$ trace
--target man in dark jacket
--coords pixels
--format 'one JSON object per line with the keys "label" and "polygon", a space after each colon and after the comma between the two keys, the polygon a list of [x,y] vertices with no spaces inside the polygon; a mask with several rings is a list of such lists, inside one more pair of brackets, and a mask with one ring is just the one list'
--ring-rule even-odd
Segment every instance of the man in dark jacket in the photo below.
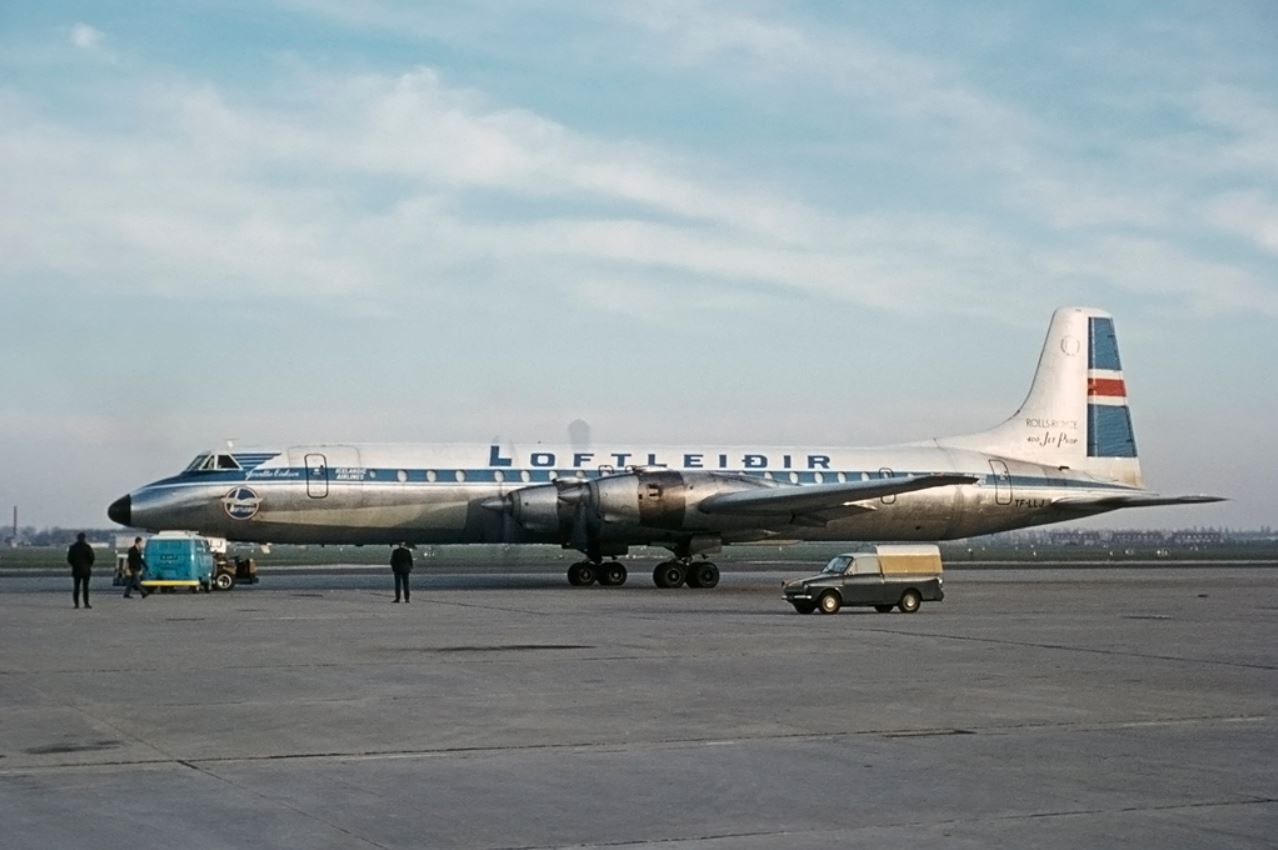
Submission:
{"label": "man in dark jacket", "polygon": [[89,585],[91,574],[91,570],[95,557],[92,547],[86,542],[86,537],[85,533],[78,533],[76,542],[69,547],[67,555],[67,562],[72,567],[73,587],[73,598],[76,608],[80,608],[79,599],[82,590],[85,609],[91,608],[89,601]]}
{"label": "man in dark jacket", "polygon": [[393,552],[391,558],[391,564],[395,582],[395,597],[394,602],[399,603],[402,593],[404,603],[410,603],[409,575],[413,567],[413,559],[410,551],[405,543],[401,543]]}
{"label": "man in dark jacket", "polygon": [[136,537],[133,544],[128,551],[126,569],[124,598],[131,598],[132,590],[138,590],[144,599],[151,592],[141,585],[141,579],[146,567],[141,547],[142,537]]}

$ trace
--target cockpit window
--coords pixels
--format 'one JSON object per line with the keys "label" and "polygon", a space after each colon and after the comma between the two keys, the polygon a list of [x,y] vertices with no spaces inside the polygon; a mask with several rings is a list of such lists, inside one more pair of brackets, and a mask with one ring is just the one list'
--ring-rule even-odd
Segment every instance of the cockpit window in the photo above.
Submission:
{"label": "cockpit window", "polygon": [[199,454],[186,468],[186,472],[197,471],[239,470],[242,468],[232,454]]}

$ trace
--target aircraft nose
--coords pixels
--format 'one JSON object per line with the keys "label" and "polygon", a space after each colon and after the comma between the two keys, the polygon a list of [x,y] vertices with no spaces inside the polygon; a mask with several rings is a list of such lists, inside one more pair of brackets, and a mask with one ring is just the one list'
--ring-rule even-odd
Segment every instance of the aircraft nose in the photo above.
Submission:
{"label": "aircraft nose", "polygon": [[111,503],[107,510],[107,514],[110,520],[126,527],[131,525],[131,512],[132,504],[131,495],[126,495]]}

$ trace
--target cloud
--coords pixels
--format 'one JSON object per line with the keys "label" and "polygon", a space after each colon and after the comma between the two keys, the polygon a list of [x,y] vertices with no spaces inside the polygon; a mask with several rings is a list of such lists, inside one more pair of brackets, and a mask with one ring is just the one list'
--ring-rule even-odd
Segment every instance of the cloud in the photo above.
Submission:
{"label": "cloud", "polygon": [[1248,240],[1262,251],[1274,255],[1278,255],[1278,204],[1264,192],[1257,190],[1224,193],[1208,204],[1205,210],[1205,217],[1208,223],[1224,231]]}
{"label": "cloud", "polygon": [[95,50],[102,46],[105,36],[103,32],[85,23],[77,23],[71,27],[68,35],[70,43],[78,49],[89,51]]}
{"label": "cloud", "polygon": [[1203,124],[1219,133],[1223,138],[1213,145],[1211,164],[1217,169],[1228,169],[1249,174],[1278,175],[1278,158],[1273,154],[1278,148],[1278,108],[1271,99],[1263,99],[1247,91],[1228,86],[1213,86],[1200,90],[1194,99],[1194,114]]}
{"label": "cloud", "polygon": [[[13,101],[1,104],[0,146],[8,181],[16,189],[0,207],[6,226],[0,242],[10,260],[7,277],[52,275],[80,286],[169,296],[358,296],[370,300],[399,288],[432,293],[462,284],[456,270],[493,262],[511,272],[550,258],[568,279],[584,273],[620,278],[646,268],[731,290],[754,286],[894,310],[922,299],[935,306],[961,303],[971,292],[993,284],[964,276],[974,265],[999,269],[999,246],[971,221],[835,215],[730,179],[726,184],[695,176],[697,165],[644,146],[592,137],[523,109],[495,105],[475,92],[446,87],[431,69],[394,76],[361,75],[343,80],[311,80],[300,106],[288,110],[232,101],[211,86],[150,88],[123,99],[139,103],[145,135],[88,133],[43,117]],[[492,217],[468,211],[468,203],[486,193],[520,201],[521,214]],[[369,204],[368,183],[393,179],[389,202]],[[294,175],[283,181],[264,176],[276,169]]]}
{"label": "cloud", "polygon": [[[767,300],[781,295],[898,312],[996,316],[1013,323],[1042,309],[1040,296],[1083,278],[1126,292],[1151,291],[1133,257],[1162,264],[1180,200],[1172,193],[1142,194],[1094,177],[1078,179],[1082,165],[1059,160],[1040,168],[1043,132],[1031,119],[920,59],[834,34],[817,34],[735,13],[719,28],[701,6],[635,7],[641,26],[690,42],[690,62],[737,51],[768,58],[771,74],[820,74],[837,90],[874,101],[908,122],[933,122],[957,131],[953,157],[975,148],[1002,172],[984,194],[995,208],[937,213],[924,203],[890,209],[830,209],[677,149],[586,132],[543,114],[446,81],[436,69],[421,67],[396,74],[324,74],[303,70],[260,91],[228,91],[205,81],[118,80],[106,100],[123,105],[117,130],[87,129],[16,98],[0,99],[0,173],[14,189],[0,203],[0,246],[9,262],[3,279],[42,278],[69,286],[174,297],[307,297],[333,300],[378,315],[397,297],[446,304],[484,279],[505,283],[534,276],[601,313],[616,312],[618,281],[682,281],[699,288],[705,299],[765,315]],[[1246,298],[1202,293],[1224,279],[1237,294],[1257,291],[1253,275],[1216,259],[1206,275],[1167,290],[1200,308],[1240,309]],[[1076,251],[1053,245],[1054,231],[1086,230]],[[1095,257],[1114,261],[1123,274],[1110,279]],[[1217,99],[1216,121],[1242,120]],[[1113,227],[1150,232],[1114,238]],[[947,168],[928,161],[925,174]],[[1016,218],[1017,236],[1002,232]]]}
{"label": "cloud", "polygon": [[1160,239],[1110,236],[1088,246],[1086,251],[1056,253],[1049,259],[1054,275],[1063,280],[1088,278],[1108,282],[1126,291],[1140,295],[1143,303],[1155,303],[1161,299],[1197,315],[1248,314],[1278,317],[1278,285],[1234,264],[1200,258]]}

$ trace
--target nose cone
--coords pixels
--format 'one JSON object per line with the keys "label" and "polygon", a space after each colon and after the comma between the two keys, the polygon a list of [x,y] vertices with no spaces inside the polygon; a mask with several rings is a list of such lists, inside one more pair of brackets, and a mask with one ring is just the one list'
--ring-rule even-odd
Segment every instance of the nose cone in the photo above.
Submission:
{"label": "nose cone", "polygon": [[110,504],[107,510],[107,514],[110,520],[121,525],[126,527],[131,525],[131,518],[132,502],[130,494],[116,500]]}

